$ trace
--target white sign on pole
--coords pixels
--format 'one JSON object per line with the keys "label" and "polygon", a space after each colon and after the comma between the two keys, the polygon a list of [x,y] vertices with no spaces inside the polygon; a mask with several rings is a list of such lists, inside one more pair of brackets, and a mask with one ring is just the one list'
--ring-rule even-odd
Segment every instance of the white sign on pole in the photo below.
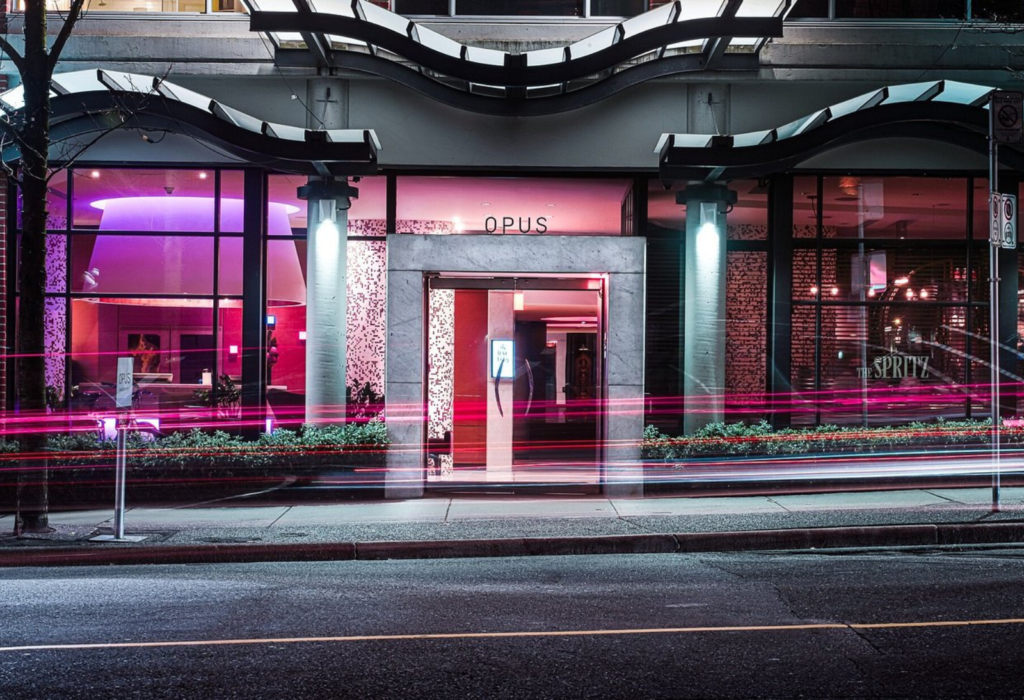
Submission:
{"label": "white sign on pole", "polygon": [[1001,196],[1000,215],[1000,243],[1003,249],[1015,249],[1017,246],[1017,196],[1007,194]]}
{"label": "white sign on pole", "polygon": [[116,408],[131,408],[132,404],[134,361],[133,357],[120,357],[117,362]]}
{"label": "white sign on pole", "polygon": [[1002,240],[1002,228],[1001,224],[1002,210],[1002,195],[996,192],[990,192],[989,199],[989,238],[991,246],[1000,245]]}
{"label": "white sign on pole", "polygon": [[1024,96],[1021,92],[999,91],[993,91],[990,102],[992,135],[997,143],[1021,143],[1024,138]]}

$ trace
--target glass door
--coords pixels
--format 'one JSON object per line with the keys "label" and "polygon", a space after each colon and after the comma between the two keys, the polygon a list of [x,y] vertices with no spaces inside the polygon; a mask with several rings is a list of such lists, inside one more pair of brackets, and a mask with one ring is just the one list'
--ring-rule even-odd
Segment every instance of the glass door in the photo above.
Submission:
{"label": "glass door", "polygon": [[554,277],[496,278],[438,276],[429,279],[427,372],[428,376],[427,483],[442,487],[465,486],[491,493],[597,493],[601,480],[603,399],[604,280]]}

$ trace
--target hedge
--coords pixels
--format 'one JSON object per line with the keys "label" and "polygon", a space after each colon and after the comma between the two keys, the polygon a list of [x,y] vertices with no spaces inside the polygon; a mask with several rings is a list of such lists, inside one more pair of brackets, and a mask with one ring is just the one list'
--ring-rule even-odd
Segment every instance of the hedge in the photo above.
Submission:
{"label": "hedge", "polygon": [[[947,421],[940,418],[933,422],[915,422],[899,427],[866,428],[825,425],[814,428],[774,430],[765,420],[750,425],[742,423],[711,423],[697,430],[692,436],[674,437],[661,433],[657,427],[650,425],[645,428],[641,452],[645,459],[673,460],[707,456],[764,456],[810,454],[829,454],[853,452],[882,452],[919,447],[987,445],[990,439],[990,420],[969,420]],[[1024,443],[1024,429],[1004,428],[1005,440],[1011,444]]]}
{"label": "hedge", "polygon": [[[152,438],[139,433],[130,433],[128,440],[128,466],[130,471],[143,471],[148,474],[187,471],[197,469],[215,469],[218,475],[259,474],[282,466],[313,467],[341,462],[380,461],[389,444],[384,423],[375,419],[365,422],[331,426],[304,426],[297,430],[278,429],[255,440],[249,440],[221,431],[206,432],[199,429]],[[115,445],[112,440],[102,440],[97,433],[89,432],[53,435],[48,438],[49,466],[57,468],[92,467],[113,464]],[[0,453],[17,453],[18,442],[0,438]]]}

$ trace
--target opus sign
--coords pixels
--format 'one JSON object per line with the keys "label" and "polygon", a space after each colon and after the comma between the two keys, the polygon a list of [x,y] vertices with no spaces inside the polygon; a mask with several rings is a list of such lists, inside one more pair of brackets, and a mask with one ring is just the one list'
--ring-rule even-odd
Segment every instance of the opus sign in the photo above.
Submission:
{"label": "opus sign", "polygon": [[924,355],[899,355],[893,354],[877,357],[870,366],[857,368],[858,378],[882,379],[925,378],[930,378],[929,367],[930,356]]}
{"label": "opus sign", "polygon": [[533,233],[538,234],[546,233],[548,229],[547,221],[548,217],[544,216],[536,217],[535,221],[532,217],[518,217],[504,216],[499,218],[491,216],[485,219],[484,226],[486,233],[495,233],[500,229],[502,234],[513,232],[525,234]]}

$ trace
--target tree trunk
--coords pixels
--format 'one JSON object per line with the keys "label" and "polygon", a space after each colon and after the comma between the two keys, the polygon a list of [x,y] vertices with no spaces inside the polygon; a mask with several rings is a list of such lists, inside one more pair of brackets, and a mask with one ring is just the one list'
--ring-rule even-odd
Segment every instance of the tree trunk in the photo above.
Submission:
{"label": "tree trunk", "polygon": [[25,9],[25,58],[22,74],[25,101],[21,168],[22,222],[19,277],[20,293],[17,323],[17,390],[18,408],[24,429],[20,437],[22,468],[19,473],[17,516],[14,530],[31,532],[48,531],[48,474],[45,454],[47,421],[45,395],[45,325],[47,190],[49,135],[49,91],[51,75],[46,47],[46,17],[44,0],[28,0]]}

